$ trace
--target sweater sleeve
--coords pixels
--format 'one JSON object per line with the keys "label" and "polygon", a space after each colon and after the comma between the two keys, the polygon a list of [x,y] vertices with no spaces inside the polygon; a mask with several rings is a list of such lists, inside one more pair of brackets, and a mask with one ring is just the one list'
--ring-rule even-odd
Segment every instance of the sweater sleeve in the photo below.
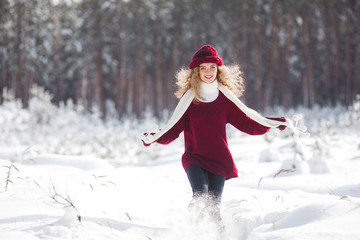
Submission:
{"label": "sweater sleeve", "polygon": [[229,102],[230,105],[228,114],[227,121],[229,123],[239,130],[250,135],[260,135],[264,134],[268,132],[270,128],[262,125],[252,119],[248,116],[232,102]]}
{"label": "sweater sleeve", "polygon": [[180,133],[185,130],[186,113],[185,113],[172,128],[162,135],[156,142],[160,144],[164,144],[165,145],[170,143],[179,137]]}

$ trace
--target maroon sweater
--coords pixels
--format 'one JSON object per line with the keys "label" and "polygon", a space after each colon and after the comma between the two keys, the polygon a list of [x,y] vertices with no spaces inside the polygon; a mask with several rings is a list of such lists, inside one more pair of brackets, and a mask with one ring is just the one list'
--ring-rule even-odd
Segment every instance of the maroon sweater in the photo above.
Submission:
{"label": "maroon sweater", "polygon": [[182,163],[185,171],[190,164],[195,164],[212,173],[226,177],[226,179],[234,178],[238,176],[238,171],[228,147],[226,132],[226,124],[229,123],[241,131],[251,135],[260,135],[269,131],[269,128],[262,125],[251,119],[246,115],[232,102],[219,91],[219,95],[215,101],[207,103],[192,103],[178,122],[156,142],[162,144],[168,144],[178,138],[179,134],[184,131],[185,145],[185,152],[182,157]]}

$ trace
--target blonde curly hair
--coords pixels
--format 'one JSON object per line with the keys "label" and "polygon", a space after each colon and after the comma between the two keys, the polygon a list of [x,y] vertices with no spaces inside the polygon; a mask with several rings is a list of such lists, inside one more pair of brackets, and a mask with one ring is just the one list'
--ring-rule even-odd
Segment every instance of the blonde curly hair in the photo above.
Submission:
{"label": "blonde curly hair", "polygon": [[[178,89],[175,93],[176,98],[181,98],[185,93],[187,91],[191,88],[194,90],[196,97],[194,101],[198,103],[199,99],[204,100],[200,95],[200,84],[202,81],[200,78],[200,67],[198,66],[192,69],[182,68],[177,72],[175,76]],[[217,66],[218,70],[217,75],[217,81],[228,88],[230,90],[238,97],[242,96],[245,89],[244,81],[243,77],[243,73],[241,70],[239,65],[235,65],[227,66],[223,65],[221,66]]]}

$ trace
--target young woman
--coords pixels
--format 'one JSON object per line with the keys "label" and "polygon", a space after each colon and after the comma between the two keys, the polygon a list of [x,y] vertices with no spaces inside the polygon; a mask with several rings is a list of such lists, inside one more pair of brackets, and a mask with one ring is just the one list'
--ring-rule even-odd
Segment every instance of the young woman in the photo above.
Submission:
{"label": "young woman", "polygon": [[168,123],[161,131],[143,134],[142,141],[146,147],[155,142],[162,144],[168,144],[178,138],[180,133],[184,131],[185,151],[182,157],[182,163],[192,188],[193,198],[190,207],[202,213],[206,212],[216,220],[220,220],[220,203],[225,181],[238,176],[238,171],[228,147],[226,132],[226,124],[230,124],[242,132],[252,135],[265,134],[272,127],[277,127],[282,131],[287,126],[291,127],[291,121],[283,117],[263,118],[258,113],[242,104],[238,97],[242,96],[244,89],[242,73],[237,65],[228,67],[224,65],[215,48],[209,45],[204,45],[193,56],[188,69],[182,69],[176,74],[178,90],[175,94],[180,100],[173,114]]}

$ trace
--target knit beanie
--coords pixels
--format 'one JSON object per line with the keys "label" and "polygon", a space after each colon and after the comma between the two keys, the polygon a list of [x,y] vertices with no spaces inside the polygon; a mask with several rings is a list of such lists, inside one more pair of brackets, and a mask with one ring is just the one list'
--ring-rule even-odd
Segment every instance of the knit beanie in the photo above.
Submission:
{"label": "knit beanie", "polygon": [[209,45],[205,45],[202,47],[193,55],[191,63],[189,65],[189,69],[192,69],[198,66],[203,63],[214,63],[220,66],[224,65],[223,64],[223,60],[218,55],[217,50],[213,47]]}

